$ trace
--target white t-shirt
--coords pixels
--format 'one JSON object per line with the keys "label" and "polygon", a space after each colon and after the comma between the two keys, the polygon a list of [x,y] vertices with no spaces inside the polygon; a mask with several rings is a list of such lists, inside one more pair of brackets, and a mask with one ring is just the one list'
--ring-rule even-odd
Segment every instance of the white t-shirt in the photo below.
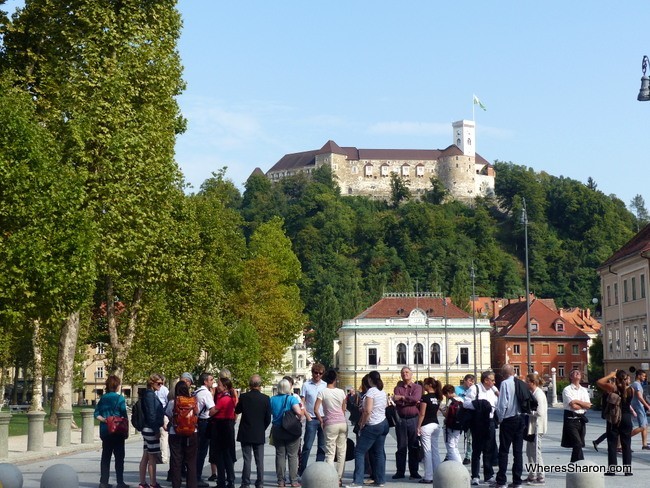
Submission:
{"label": "white t-shirt", "polygon": [[197,404],[199,411],[199,419],[207,419],[210,417],[209,410],[215,406],[214,400],[212,395],[205,385],[203,385],[195,391],[194,395],[197,400]]}
{"label": "white t-shirt", "polygon": [[324,425],[326,426],[335,424],[346,423],[345,415],[342,409],[342,406],[346,396],[344,390],[337,388],[327,388],[318,393],[317,398],[320,398],[323,406],[324,418]]}
{"label": "white t-shirt", "polygon": [[563,396],[563,403],[564,409],[579,414],[584,414],[586,410],[582,409],[575,410],[570,407],[569,404],[572,400],[576,400],[589,403],[591,402],[588,390],[580,385],[576,386],[572,383],[564,388],[562,396]]}
{"label": "white t-shirt", "polygon": [[387,399],[386,394],[375,387],[371,387],[366,393],[363,400],[363,406],[364,410],[368,398],[373,398],[373,407],[367,422],[368,425],[377,425],[385,420],[385,412],[387,404]]}

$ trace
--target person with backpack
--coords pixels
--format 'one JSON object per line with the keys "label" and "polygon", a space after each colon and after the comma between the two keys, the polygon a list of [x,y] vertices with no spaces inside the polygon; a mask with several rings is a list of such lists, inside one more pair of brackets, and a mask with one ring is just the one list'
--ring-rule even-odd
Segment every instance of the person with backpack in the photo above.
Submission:
{"label": "person with backpack", "polygon": [[102,452],[100,466],[100,479],[99,488],[108,488],[112,486],[108,483],[111,457],[115,455],[115,468],[117,484],[116,488],[128,488],[123,479],[125,451],[125,436],[117,433],[109,433],[107,423],[107,419],[112,416],[127,417],[126,405],[124,397],[117,392],[120,386],[121,382],[120,378],[115,375],[110,375],[106,381],[106,392],[100,399],[95,408],[94,416],[100,423],[100,438],[102,441]]}
{"label": "person with backpack", "polygon": [[545,476],[543,468],[543,462],[541,444],[543,437],[547,430],[547,402],[546,395],[541,388],[542,380],[537,373],[529,373],[526,377],[526,381],[529,389],[537,402],[537,408],[529,417],[529,422],[527,435],[532,437],[527,439],[526,448],[527,461],[529,466],[535,466],[534,470],[529,472],[527,480],[527,484],[532,485],[545,485]]}
{"label": "person with backpack", "polygon": [[471,463],[471,483],[474,487],[480,484],[480,467],[481,455],[483,458],[483,472],[485,483],[490,483],[494,481],[494,469],[492,463],[494,453],[496,425],[495,420],[495,411],[498,398],[494,387],[495,376],[493,371],[484,371],[481,375],[481,379],[479,383],[471,387],[466,391],[463,403],[464,408],[474,412],[470,427],[471,435],[474,441]]}
{"label": "person with backpack", "polygon": [[447,384],[442,388],[442,392],[448,401],[441,411],[445,419],[445,442],[447,454],[446,460],[462,462],[458,448],[458,444],[462,429],[458,417],[458,413],[461,408],[463,401],[455,394],[455,386]]}
{"label": "person with backpack", "polygon": [[272,425],[271,434],[274,446],[276,451],[275,458],[275,463],[278,487],[285,487],[285,471],[288,460],[289,472],[290,486],[295,487],[301,486],[298,480],[298,454],[301,433],[295,434],[286,430],[283,426],[283,419],[286,412],[291,412],[298,417],[302,416],[302,411],[299,401],[293,396],[290,383],[285,379],[281,379],[277,388],[278,393],[271,398]]}
{"label": "person with backpack", "polygon": [[234,488],[235,475],[234,471],[235,457],[235,419],[236,395],[231,380],[226,377],[221,377],[217,382],[215,397],[215,413],[211,418],[211,428],[209,461],[216,466],[217,470],[216,483],[217,488]]}
{"label": "person with backpack", "polygon": [[165,414],[169,420],[168,425],[170,456],[170,476],[173,488],[181,488],[183,465],[187,470],[187,488],[196,488],[196,460],[198,444],[197,434],[198,408],[195,398],[191,396],[187,382],[180,380],[175,387],[175,398],[169,401],[166,407]]}
{"label": "person with backpack", "polygon": [[[634,396],[634,390],[630,387],[631,380],[629,374],[624,370],[617,370],[602,378],[597,381],[598,387],[607,392],[608,396],[606,409],[608,457],[609,470],[604,475],[613,477],[616,472],[615,467],[617,463],[617,443],[620,439],[625,476],[633,475],[631,468],[632,457],[631,452],[632,414],[631,403]],[[614,383],[609,382],[613,377]]]}
{"label": "person with backpack", "polygon": [[[147,388],[139,399],[141,403],[143,414],[143,427],[141,431],[144,442],[144,448],[142,457],[139,466],[139,474],[140,482],[137,488],[162,488],[157,482],[156,473],[156,465],[161,458],[160,441],[160,429],[163,425],[164,421],[164,412],[163,407],[156,394],[163,384],[162,376],[153,373],[147,380]],[[146,484],[146,478],[147,470],[149,475],[150,483]]]}

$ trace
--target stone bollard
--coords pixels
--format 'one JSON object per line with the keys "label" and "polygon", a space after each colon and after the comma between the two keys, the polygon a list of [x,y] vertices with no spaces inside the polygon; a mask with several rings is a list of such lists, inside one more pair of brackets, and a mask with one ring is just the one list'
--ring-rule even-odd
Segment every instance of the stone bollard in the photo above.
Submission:
{"label": "stone bollard", "polygon": [[70,466],[63,464],[56,464],[47,468],[42,475],[40,484],[40,488],[79,488],[79,477],[75,470]]}
{"label": "stone bollard", "polygon": [[72,410],[61,410],[56,412],[57,420],[57,437],[56,446],[63,447],[71,445],[71,430],[72,418],[73,414]]}
{"label": "stone bollard", "polygon": [[94,417],[94,410],[90,409],[81,409],[82,423],[82,435],[81,440],[82,444],[94,443],[94,432],[95,428]]}
{"label": "stone bollard", "polygon": [[0,487],[5,488],[22,488],[24,482],[22,473],[15,465],[8,463],[2,463],[0,466]]}
{"label": "stone bollard", "polygon": [[590,471],[589,467],[594,467],[601,468],[603,467],[590,461],[580,460],[575,463],[575,471],[566,474],[566,488],[604,488],[605,484],[604,476],[602,472],[598,472],[592,469]]}
{"label": "stone bollard", "polygon": [[27,451],[40,451],[43,449],[44,427],[44,420],[46,413],[42,411],[31,411],[26,413],[28,420],[28,434]]}
{"label": "stone bollard", "polygon": [[8,451],[9,429],[9,423],[12,415],[8,413],[0,413],[0,459],[8,459]]}
{"label": "stone bollard", "polygon": [[323,461],[309,463],[303,473],[301,479],[303,488],[328,488],[337,487],[339,483],[338,474],[335,468],[330,464]]}
{"label": "stone bollard", "polygon": [[460,488],[470,487],[470,473],[462,463],[457,461],[444,461],[438,466],[433,475],[433,488],[447,488],[451,487]]}

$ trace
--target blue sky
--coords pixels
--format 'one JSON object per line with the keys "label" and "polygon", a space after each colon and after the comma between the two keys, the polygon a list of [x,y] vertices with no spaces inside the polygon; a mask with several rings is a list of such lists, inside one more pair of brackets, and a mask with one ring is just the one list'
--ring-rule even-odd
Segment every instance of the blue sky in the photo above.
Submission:
{"label": "blue sky", "polygon": [[441,149],[452,143],[451,122],[472,117],[472,94],[478,95],[488,111],[476,110],[476,148],[488,160],[512,161],[557,176],[565,176],[585,182],[590,175],[605,194],[617,194],[627,205],[633,196],[641,193],[650,207],[647,170],[650,160],[650,104],[636,101],[640,84],[642,55],[650,53],[650,2],[560,1],[531,2],[337,1],[324,2],[180,0],[178,4],[185,23],[179,47],[185,69],[186,91],[178,100],[189,123],[187,132],[178,138],[177,159],[188,182],[196,188],[215,171],[227,165],[227,174],[240,188],[256,166],[266,171],[286,153],[320,148],[330,138],[343,147]]}

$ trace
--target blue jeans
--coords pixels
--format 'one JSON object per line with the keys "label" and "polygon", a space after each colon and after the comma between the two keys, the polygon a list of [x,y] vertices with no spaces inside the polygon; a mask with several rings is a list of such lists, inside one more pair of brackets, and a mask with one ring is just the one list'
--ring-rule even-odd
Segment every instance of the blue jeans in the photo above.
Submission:
{"label": "blue jeans", "polygon": [[318,439],[316,461],[325,461],[325,439],[323,431],[319,421],[314,418],[314,419],[305,423],[305,431],[303,440],[302,453],[300,461],[299,473],[300,477],[307,466],[312,446],[317,435]]}
{"label": "blue jeans", "polygon": [[386,437],[389,431],[388,421],[386,420],[376,425],[366,425],[359,433],[357,444],[355,450],[355,465],[353,479],[355,485],[363,485],[364,471],[365,471],[364,460],[366,452],[369,452],[370,461],[373,468],[373,474],[375,483],[380,485],[385,483],[385,477],[386,457],[384,448]]}

